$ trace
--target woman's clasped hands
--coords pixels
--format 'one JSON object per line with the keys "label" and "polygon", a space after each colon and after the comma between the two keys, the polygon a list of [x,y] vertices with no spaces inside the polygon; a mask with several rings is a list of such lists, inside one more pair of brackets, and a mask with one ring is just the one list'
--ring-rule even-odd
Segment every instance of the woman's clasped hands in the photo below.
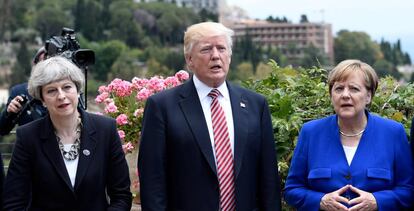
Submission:
{"label": "woman's clasped hands", "polygon": [[[361,190],[351,185],[347,185],[339,189],[330,193],[324,195],[321,200],[320,205],[320,210],[331,211],[370,211],[377,210],[377,205],[376,200],[372,193]],[[359,196],[350,200],[345,197],[340,196],[348,190],[352,190],[351,191],[358,194]],[[350,206],[349,208],[345,206],[346,204]]]}

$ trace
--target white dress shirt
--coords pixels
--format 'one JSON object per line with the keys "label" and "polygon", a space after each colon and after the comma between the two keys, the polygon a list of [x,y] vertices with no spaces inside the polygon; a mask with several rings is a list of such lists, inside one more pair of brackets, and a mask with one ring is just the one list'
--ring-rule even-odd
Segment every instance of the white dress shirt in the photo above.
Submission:
{"label": "white dress shirt", "polygon": [[347,146],[343,145],[344,150],[349,167],[350,166],[352,161],[357,149],[357,146],[351,147],[352,146]]}
{"label": "white dress shirt", "polygon": [[[208,86],[202,82],[193,74],[193,79],[195,87],[197,91],[198,96],[200,100],[204,115],[207,125],[209,133],[215,161],[216,161],[216,154],[214,144],[214,138],[212,125],[211,114],[210,106],[212,102],[212,98],[208,96],[208,95],[213,88]],[[234,158],[234,128],[232,111],[230,98],[228,89],[225,82],[216,88],[220,91],[221,95],[218,96],[218,100],[224,111],[226,118],[228,130],[230,138],[230,144],[233,156]]]}

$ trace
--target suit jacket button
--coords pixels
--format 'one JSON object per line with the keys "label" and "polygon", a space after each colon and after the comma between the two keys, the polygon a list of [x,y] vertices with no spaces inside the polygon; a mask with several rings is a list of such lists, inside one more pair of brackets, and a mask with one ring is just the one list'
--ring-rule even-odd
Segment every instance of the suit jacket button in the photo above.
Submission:
{"label": "suit jacket button", "polygon": [[348,173],[345,177],[345,179],[350,180],[351,179],[351,175],[349,174]]}

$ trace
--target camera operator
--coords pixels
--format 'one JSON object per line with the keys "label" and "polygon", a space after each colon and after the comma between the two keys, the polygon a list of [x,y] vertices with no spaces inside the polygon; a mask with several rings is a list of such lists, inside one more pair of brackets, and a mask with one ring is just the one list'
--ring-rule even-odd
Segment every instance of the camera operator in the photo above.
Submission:
{"label": "camera operator", "polygon": [[[0,115],[0,135],[7,135],[14,128],[16,124],[23,125],[46,115],[47,111],[39,100],[33,99],[28,93],[27,86],[27,82],[25,83],[17,84],[10,89],[9,94],[9,98],[5,108]],[[44,46],[37,51],[32,61],[32,65],[34,65],[41,61],[45,58],[46,51]]]}
{"label": "camera operator", "polygon": [[[23,83],[15,86],[10,89],[10,96],[6,107],[0,116],[0,135],[7,135],[14,128],[16,124],[23,125],[37,119],[41,118],[47,114],[47,110],[41,101],[34,99],[28,94],[27,83]],[[95,56],[93,51],[88,49],[80,49],[80,45],[76,39],[74,30],[69,28],[63,27],[60,36],[54,36],[45,42],[45,46],[38,50],[33,60],[32,64],[34,65],[45,59],[58,55],[66,58],[72,62],[84,71],[85,79],[85,84],[87,81],[87,66],[95,63]],[[79,100],[79,107],[86,110],[86,101],[85,102],[82,95]],[[86,99],[86,93],[84,97]]]}

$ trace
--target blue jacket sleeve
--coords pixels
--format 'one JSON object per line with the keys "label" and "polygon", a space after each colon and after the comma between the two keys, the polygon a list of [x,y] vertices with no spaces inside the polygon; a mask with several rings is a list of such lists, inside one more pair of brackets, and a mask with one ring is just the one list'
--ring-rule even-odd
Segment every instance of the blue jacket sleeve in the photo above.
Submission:
{"label": "blue jacket sleeve", "polygon": [[393,210],[407,208],[411,206],[413,202],[414,181],[413,178],[414,173],[413,168],[413,163],[409,145],[407,140],[407,136],[404,129],[402,125],[400,125],[398,136],[399,137],[395,137],[394,149],[394,188],[390,190],[384,190],[372,193],[375,197],[377,202],[378,210]]}
{"label": "blue jacket sleeve", "polygon": [[304,126],[300,133],[297,145],[295,149],[291,164],[287,178],[284,193],[284,197],[288,204],[300,210],[319,210],[320,204],[321,199],[325,194],[321,192],[317,192],[308,188],[307,180],[308,174],[308,169],[307,165],[308,161],[308,142],[306,132],[305,133],[306,128]]}

